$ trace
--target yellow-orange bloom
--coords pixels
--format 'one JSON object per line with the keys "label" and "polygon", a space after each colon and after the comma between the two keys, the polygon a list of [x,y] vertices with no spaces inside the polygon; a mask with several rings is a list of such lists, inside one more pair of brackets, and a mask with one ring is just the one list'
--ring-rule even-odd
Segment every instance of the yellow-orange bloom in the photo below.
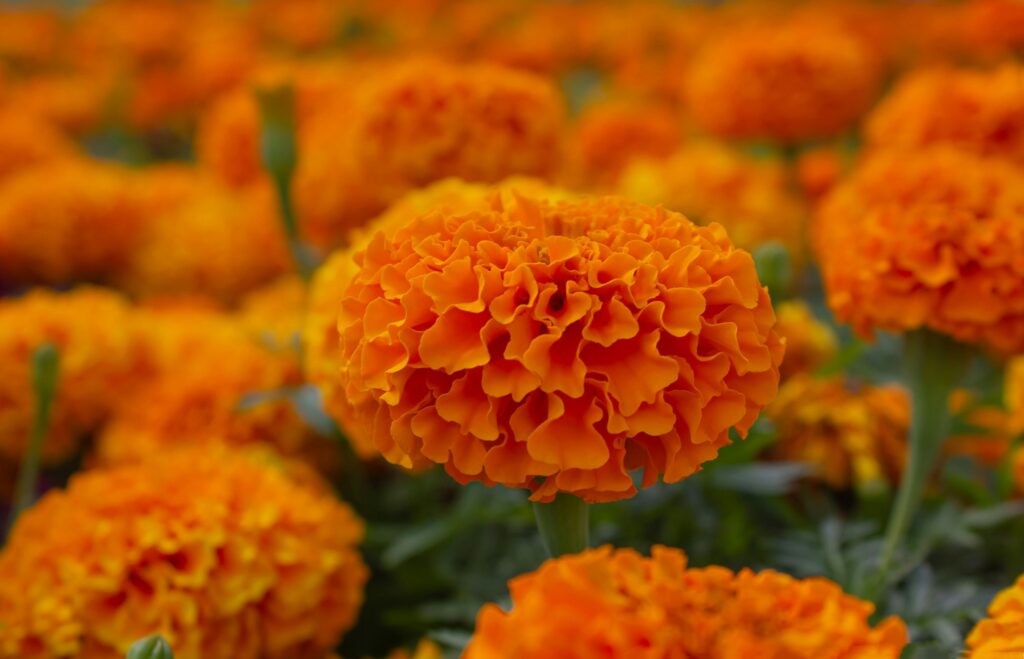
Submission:
{"label": "yellow-orange bloom", "polygon": [[122,396],[110,421],[99,434],[95,449],[99,462],[112,464],[137,461],[173,448],[193,446],[268,446],[285,456],[331,456],[330,446],[305,424],[282,390],[299,386],[302,382],[299,366],[294,353],[272,351],[246,338],[240,328],[237,342],[217,341],[209,350],[209,356],[216,359],[217,368],[211,368],[211,362],[193,356],[149,380],[144,380]]}
{"label": "yellow-orange bloom", "polygon": [[62,159],[43,163],[8,177],[0,187],[0,282],[23,283],[63,283],[82,279],[105,282],[126,261],[137,242],[143,219],[130,201],[130,173],[123,168],[97,162]]}
{"label": "yellow-orange bloom", "polygon": [[659,161],[639,161],[627,168],[620,181],[619,191],[625,197],[652,204],[663,204],[703,224],[714,222],[722,224],[735,244],[745,249],[753,249],[766,241],[775,240],[784,243],[796,258],[803,252],[803,236],[806,212],[800,200],[789,187],[784,162],[754,159],[721,143],[704,141],[687,144],[669,158]]}
{"label": "yellow-orange bloom", "polygon": [[898,484],[906,456],[910,409],[906,391],[896,386],[856,388],[842,378],[817,379],[804,372],[789,378],[780,389],[779,394],[766,411],[766,416],[774,422],[778,438],[771,451],[772,458],[811,464],[815,476],[834,488],[843,489],[856,485],[870,487],[881,483]]}
{"label": "yellow-orange bloom", "polygon": [[411,654],[404,649],[398,649],[393,651],[388,655],[388,659],[442,659],[443,655],[439,646],[428,639],[423,639],[417,645],[415,649]]}
{"label": "yellow-orange bloom", "polygon": [[293,275],[280,278],[262,287],[252,290],[241,299],[238,310],[239,320],[255,336],[269,345],[280,348],[297,347],[304,321],[306,307],[307,285],[298,275]]}
{"label": "yellow-orange bloom", "polygon": [[1009,353],[1024,349],[1024,187],[1024,175],[1012,165],[949,149],[934,149],[929,151],[880,153],[863,162],[849,179],[832,192],[821,206],[815,225],[815,246],[820,259],[829,303],[839,320],[851,323],[863,335],[874,328],[901,331],[927,327],[966,342],[980,342]]}
{"label": "yellow-orange bloom", "polygon": [[965,656],[971,659],[1004,659],[1024,651],[1024,576],[1018,578],[1015,584],[1000,592],[989,605],[988,617],[978,622],[966,639],[968,650]]}
{"label": "yellow-orange bloom", "polygon": [[610,102],[596,105],[586,109],[579,118],[573,141],[572,155],[578,162],[573,164],[581,171],[573,173],[585,182],[601,185],[614,184],[623,170],[631,161],[641,157],[661,158],[669,156],[679,145],[682,135],[681,121],[676,113],[663,106],[634,103]]}
{"label": "yellow-orange bloom", "polygon": [[875,606],[844,593],[837,584],[823,578],[798,579],[768,569],[759,573],[744,569],[737,573],[723,567],[688,568],[686,556],[680,550],[655,546],[649,559],[630,549],[615,550],[605,547],[547,561],[536,571],[513,579],[509,584],[513,606],[509,613],[490,603],[478,613],[476,631],[466,650],[465,659],[588,659],[599,656],[611,659],[732,659],[740,657],[775,659],[897,659],[908,640],[906,626],[893,616],[872,629],[868,620]]}
{"label": "yellow-orange bloom", "polygon": [[203,450],[163,454],[142,464],[83,473],[73,478],[67,492],[51,492],[20,518],[0,558],[0,656],[25,659],[74,656],[101,659],[120,659],[135,639],[161,632],[181,659],[252,659],[326,655],[353,623],[361,604],[367,571],[355,547],[363,535],[362,523],[349,508],[328,495],[292,482],[269,461],[244,454]]}
{"label": "yellow-orange bloom", "polygon": [[865,135],[872,146],[894,149],[912,149],[944,144],[955,146],[967,151],[1024,162],[1024,67],[1011,63],[990,71],[947,69],[926,69],[908,74],[869,116]]}
{"label": "yellow-orange bloom", "polygon": [[694,121],[711,134],[728,139],[767,139],[790,143],[834,136],[851,127],[874,99],[879,85],[879,69],[874,57],[861,39],[825,22],[802,21],[789,24],[774,24],[738,29],[711,43],[699,53],[688,71],[687,96]]}
{"label": "yellow-orange bloom", "polygon": [[65,160],[76,152],[73,142],[53,126],[45,121],[22,110],[5,109],[0,112],[0,181],[22,170],[44,162],[59,160]]}
{"label": "yellow-orange bloom", "polygon": [[[277,215],[276,199],[270,186],[258,186],[241,191],[235,191],[207,180],[197,179],[182,199],[150,217],[127,264],[118,272],[116,280],[121,288],[140,296],[188,293],[198,293],[229,301],[287,272],[291,266],[283,229]],[[162,194],[157,183],[154,195]]]}
{"label": "yellow-orange bloom", "polygon": [[262,179],[265,175],[260,148],[261,126],[260,110],[256,98],[250,90],[242,88],[226,94],[217,99],[201,117],[198,126],[196,138],[196,154],[198,163],[212,172],[228,186],[241,187]]}
{"label": "yellow-orange bloom", "polygon": [[443,464],[454,478],[530,488],[536,500],[547,501],[563,490],[593,501],[621,499],[636,493],[630,471],[644,468],[644,484],[685,479],[727,443],[730,427],[744,434],[776,391],[783,345],[772,328],[775,319],[766,290],[759,283],[750,254],[733,247],[721,226],[696,227],[680,214],[612,198],[556,202],[515,192],[492,197],[484,209],[430,211],[392,230],[376,232],[354,256],[356,270],[330,306],[338,313],[338,381],[351,405],[363,408],[378,449],[391,462],[409,466],[425,460]]}
{"label": "yellow-orange bloom", "polygon": [[0,299],[0,460],[18,462],[23,454],[32,426],[36,402],[32,385],[31,356],[43,343],[53,343],[60,353],[59,378],[43,448],[43,461],[50,464],[69,458],[79,446],[79,441],[99,427],[107,417],[128,380],[133,366],[133,349],[129,331],[130,307],[117,292],[85,287],[66,293],[34,290],[19,298]]}
{"label": "yellow-orange bloom", "polygon": [[837,344],[836,336],[829,326],[814,317],[813,313],[802,300],[785,301],[776,306],[777,322],[775,330],[786,342],[785,356],[780,368],[782,379],[786,379],[795,374],[812,372],[824,365],[835,355]]}
{"label": "yellow-orange bloom", "polygon": [[559,93],[548,81],[532,75],[492,65],[456,65],[430,59],[415,59],[384,68],[358,89],[348,117],[340,121],[334,117],[320,117],[303,137],[311,144],[332,144],[332,148],[310,149],[300,160],[293,187],[296,206],[307,235],[317,244],[338,244],[351,228],[360,225],[385,209],[388,204],[411,190],[448,177],[458,177],[469,181],[494,182],[515,174],[547,177],[559,167],[564,113]]}

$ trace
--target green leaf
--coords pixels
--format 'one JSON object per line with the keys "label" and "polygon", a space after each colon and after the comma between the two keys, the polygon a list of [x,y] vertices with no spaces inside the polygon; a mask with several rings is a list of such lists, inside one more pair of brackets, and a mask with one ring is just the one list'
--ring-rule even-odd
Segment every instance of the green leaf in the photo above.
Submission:
{"label": "green leaf", "polygon": [[126,655],[126,659],[173,659],[174,656],[170,646],[158,633],[137,641],[133,644]]}

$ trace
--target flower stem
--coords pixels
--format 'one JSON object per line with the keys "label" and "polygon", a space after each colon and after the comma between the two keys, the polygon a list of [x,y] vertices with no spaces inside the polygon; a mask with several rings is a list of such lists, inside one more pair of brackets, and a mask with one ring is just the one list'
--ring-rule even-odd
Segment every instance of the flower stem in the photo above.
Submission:
{"label": "flower stem", "polygon": [[877,596],[886,587],[894,558],[903,541],[921,499],[927,479],[932,472],[939,457],[943,443],[950,433],[952,418],[949,408],[949,396],[967,373],[973,354],[971,348],[930,330],[920,329],[905,335],[903,358],[906,382],[911,396],[911,420],[909,434],[909,452],[896,501],[890,515],[875,585]]}
{"label": "flower stem", "polygon": [[32,505],[35,499],[43,445],[49,424],[51,407],[56,391],[59,366],[59,352],[53,344],[46,343],[36,349],[32,357],[32,381],[35,398],[35,413],[29,441],[18,472],[8,527],[9,531],[21,513]]}
{"label": "flower stem", "polygon": [[262,124],[260,146],[263,163],[272,180],[278,200],[280,215],[289,248],[297,270],[304,280],[309,280],[315,267],[315,262],[306,245],[302,242],[291,196],[291,182],[297,163],[297,146],[295,132],[294,92],[290,85],[280,85],[270,89],[259,90],[257,94],[260,108]]}
{"label": "flower stem", "polygon": [[571,494],[559,493],[551,503],[534,503],[534,510],[539,530],[548,553],[553,558],[565,554],[578,553],[586,549],[589,543],[589,511],[587,502]]}

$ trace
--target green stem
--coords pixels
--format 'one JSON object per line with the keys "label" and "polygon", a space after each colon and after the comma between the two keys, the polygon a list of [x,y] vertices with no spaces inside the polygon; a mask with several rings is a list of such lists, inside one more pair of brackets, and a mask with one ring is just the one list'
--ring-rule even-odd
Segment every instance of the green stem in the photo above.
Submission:
{"label": "green stem", "polygon": [[295,127],[294,92],[290,86],[283,85],[272,89],[258,90],[257,95],[260,108],[262,124],[260,147],[263,163],[272,179],[278,201],[282,224],[291,254],[298,272],[305,280],[309,280],[315,268],[315,261],[301,238],[298,223],[291,197],[291,183],[297,163],[297,144]]}
{"label": "green stem", "polygon": [[52,403],[55,396],[59,369],[59,353],[54,345],[47,343],[37,348],[32,357],[32,381],[35,398],[35,413],[30,437],[19,469],[15,487],[13,503],[7,529],[12,528],[19,515],[33,504],[35,499],[43,445],[49,424]]}
{"label": "green stem", "polygon": [[911,396],[911,420],[909,432],[909,452],[896,501],[890,515],[873,595],[877,596],[886,587],[894,558],[903,541],[922,497],[927,478],[932,472],[940,455],[943,443],[950,433],[952,422],[948,399],[953,390],[963,379],[969,367],[973,353],[971,348],[930,330],[921,329],[905,335],[903,356],[906,381]]}
{"label": "green stem", "polygon": [[589,527],[588,504],[581,499],[571,494],[559,493],[551,503],[534,503],[534,510],[538,526],[546,549],[552,558],[565,554],[579,553],[589,546]]}

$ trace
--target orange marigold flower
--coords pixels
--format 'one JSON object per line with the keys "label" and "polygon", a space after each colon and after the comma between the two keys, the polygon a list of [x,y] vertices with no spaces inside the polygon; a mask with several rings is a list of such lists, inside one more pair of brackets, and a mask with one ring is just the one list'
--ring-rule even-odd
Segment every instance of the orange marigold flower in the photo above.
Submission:
{"label": "orange marigold flower", "polygon": [[190,355],[189,359],[141,383],[121,398],[111,420],[98,436],[96,455],[103,464],[137,461],[171,448],[194,445],[271,446],[281,455],[307,457],[333,455],[326,442],[307,426],[282,390],[302,385],[301,369],[293,352],[275,352],[247,338],[240,327],[238,340],[231,343],[214,339],[209,348],[210,354],[216,353],[217,369],[210,369],[209,362]]}
{"label": "orange marigold flower", "polygon": [[1014,56],[1019,56],[1020,50],[1024,45],[1024,5],[1016,0],[970,0],[961,7],[965,44],[968,54],[988,60],[1008,59]]}
{"label": "orange marigold flower", "polygon": [[76,150],[73,142],[53,126],[41,119],[23,110],[4,109],[0,111],[0,181],[34,165],[57,160],[66,160],[74,154]]}
{"label": "orange marigold flower", "polygon": [[403,648],[395,650],[388,655],[388,659],[443,659],[443,655],[439,646],[429,639],[423,639],[417,645],[415,649],[411,654]]}
{"label": "orange marigold flower", "polygon": [[815,226],[816,242],[829,302],[839,321],[852,323],[859,333],[867,335],[874,328],[898,331],[927,327],[966,342],[980,342],[1005,352],[1024,350],[1024,247],[1024,175],[1014,166],[950,149],[934,149],[926,152],[877,154],[863,162],[849,179],[835,189],[821,205]]}
{"label": "orange marigold flower", "polygon": [[242,88],[220,96],[200,118],[197,131],[195,148],[198,163],[212,172],[228,186],[241,187],[263,179],[265,172],[260,149],[261,127],[260,109],[254,95],[250,90]]}
{"label": "orange marigold flower", "polygon": [[721,226],[696,227],[680,214],[612,198],[558,202],[515,193],[491,197],[485,209],[431,211],[392,230],[376,232],[354,256],[356,270],[331,305],[338,315],[338,384],[353,405],[366,408],[376,446],[390,462],[411,466],[424,460],[444,464],[453,478],[531,488],[534,500],[547,501],[563,490],[593,501],[621,499],[637,491],[629,472],[643,468],[645,486],[659,478],[673,483],[693,473],[727,443],[731,426],[743,435],[776,392],[783,345],[772,329],[775,319],[766,290],[759,284],[750,253],[733,248]]}
{"label": "orange marigold flower", "polygon": [[[181,200],[150,217],[129,262],[115,277],[120,287],[137,295],[162,295],[182,293],[199,293],[229,301],[287,272],[291,266],[283,229],[277,215],[276,200],[271,186],[258,186],[238,192],[199,177]],[[152,194],[159,196],[167,193],[157,184]]]}
{"label": "orange marigold flower", "polygon": [[738,29],[711,43],[699,53],[689,70],[686,85],[692,117],[703,129],[717,136],[732,139],[769,139],[790,143],[834,136],[851,127],[874,99],[879,85],[879,68],[870,51],[860,38],[824,22],[801,21],[788,24],[774,24]]}
{"label": "orange marigold flower", "polygon": [[1019,356],[1010,359],[1005,366],[1004,393],[1004,402],[1009,415],[1010,431],[1015,435],[1024,433],[1024,356]]}
{"label": "orange marigold flower", "polygon": [[1020,653],[1024,648],[1021,640],[1024,636],[1024,616],[1020,615],[1024,607],[1024,576],[1017,578],[1016,583],[1000,592],[989,605],[988,617],[978,622],[966,639],[968,650],[965,656],[971,659],[1004,659]]}
{"label": "orange marigold flower", "polygon": [[456,65],[430,59],[415,59],[384,68],[379,74],[359,87],[351,105],[350,116],[341,121],[329,116],[309,127],[303,138],[313,144],[333,144],[334,148],[311,149],[300,159],[293,187],[296,207],[308,237],[316,244],[335,244],[343,240],[347,232],[383,211],[393,201],[413,189],[449,177],[482,182],[495,182],[515,174],[546,177],[559,167],[564,113],[560,96],[552,84],[540,77],[488,64]]}
{"label": "orange marigold flower", "polygon": [[53,64],[60,50],[62,35],[65,21],[60,12],[51,7],[5,6],[0,11],[0,57],[20,67],[37,67]]}
{"label": "orange marigold flower", "polygon": [[778,439],[771,449],[771,458],[808,463],[814,470],[814,475],[835,489],[845,489],[855,485],[869,487],[883,483],[898,484],[906,456],[910,409],[909,399],[905,390],[896,386],[855,388],[842,377],[818,379],[806,373],[800,373],[788,379],[781,387],[778,396],[766,410],[766,414],[775,424]]}
{"label": "orange marigold flower", "polygon": [[669,156],[678,146],[682,138],[681,121],[677,114],[664,106],[616,102],[609,102],[596,105],[586,109],[579,118],[575,131],[572,156],[579,162],[575,166],[581,171],[576,175],[585,181],[600,185],[613,184],[630,161],[640,157],[660,158]]}
{"label": "orange marigold flower", "polygon": [[1024,163],[1024,67],[1012,63],[990,71],[980,71],[964,69],[925,69],[908,74],[878,106],[867,119],[866,138],[872,146],[896,149],[914,149],[942,144],[952,145],[967,151],[1012,159]]}
{"label": "orange marigold flower", "polygon": [[897,659],[909,638],[903,621],[891,616],[872,629],[868,621],[875,606],[844,593],[837,584],[823,578],[798,579],[768,569],[757,574],[747,568],[735,573],[725,567],[687,568],[687,557],[679,550],[655,545],[649,559],[630,549],[600,548],[547,561],[536,571],[513,579],[509,584],[513,606],[509,613],[490,603],[479,612],[475,633],[466,650],[465,659],[586,659],[599,656],[614,659],[665,659],[680,657],[696,659],[730,659],[741,657],[804,659]]}
{"label": "orange marigold flower", "polygon": [[495,186],[468,183],[455,179],[447,179],[405,195],[363,230],[354,231],[350,238],[351,248],[334,254],[318,269],[311,284],[309,305],[303,336],[306,377],[321,390],[326,411],[336,419],[360,456],[367,458],[378,455],[370,431],[374,406],[369,395],[351,399],[338,377],[341,368],[337,322],[339,309],[338,301],[344,294],[357,270],[352,253],[365,246],[377,231],[391,232],[427,212],[455,212],[488,209],[495,198],[521,193],[542,194],[550,198],[568,198],[569,194],[532,179],[514,178]]}
{"label": "orange marigold flower", "polygon": [[43,163],[8,177],[0,187],[0,282],[20,284],[44,283],[55,284],[79,280],[108,281],[113,272],[123,265],[136,245],[143,220],[132,203],[130,195],[130,171],[116,166],[91,161],[62,159]]}
{"label": "orange marigold flower", "polygon": [[129,329],[131,308],[118,293],[97,288],[85,287],[64,293],[35,289],[20,298],[0,299],[0,460],[19,462],[32,427],[36,404],[32,382],[31,362],[34,351],[44,343],[54,343],[60,354],[59,379],[43,448],[43,463],[52,464],[67,459],[77,450],[80,440],[104,423],[130,376],[133,366],[133,348]]}
{"label": "orange marigold flower", "polygon": [[256,336],[266,343],[275,347],[284,348],[297,346],[304,322],[307,293],[307,285],[298,275],[292,275],[280,278],[260,288],[252,290],[241,299],[238,312],[240,321]]}
{"label": "orange marigold flower", "polygon": [[292,482],[270,462],[243,454],[202,450],[167,453],[141,464],[83,473],[73,478],[67,492],[51,492],[20,518],[0,558],[0,657],[85,657],[120,659],[135,639],[160,632],[182,659],[253,659],[327,655],[354,621],[362,600],[367,571],[355,546],[363,537],[362,523],[349,508],[332,497]]}
{"label": "orange marigold flower", "polygon": [[847,167],[843,156],[837,149],[825,147],[805,151],[800,154],[795,166],[797,180],[805,195],[813,202],[817,202],[842,179]]}
{"label": "orange marigold flower", "polygon": [[837,338],[829,326],[817,319],[805,303],[799,300],[784,302],[776,306],[777,320],[776,331],[786,342],[785,357],[780,368],[782,380],[798,373],[811,373],[827,363],[835,354],[837,346]]}
{"label": "orange marigold flower", "polygon": [[774,240],[784,243],[796,259],[803,253],[803,239],[806,211],[801,201],[790,188],[784,164],[780,161],[755,159],[719,142],[691,142],[668,158],[660,161],[638,161],[627,168],[620,181],[619,192],[625,197],[652,204],[663,204],[703,224],[715,222],[723,224],[736,245],[751,250],[767,241]]}
{"label": "orange marigold flower", "polygon": [[82,135],[97,128],[105,118],[117,88],[117,79],[111,72],[90,70],[86,72],[66,73],[51,73],[32,76],[13,84],[9,92],[9,102],[20,112],[46,120],[69,134]]}

